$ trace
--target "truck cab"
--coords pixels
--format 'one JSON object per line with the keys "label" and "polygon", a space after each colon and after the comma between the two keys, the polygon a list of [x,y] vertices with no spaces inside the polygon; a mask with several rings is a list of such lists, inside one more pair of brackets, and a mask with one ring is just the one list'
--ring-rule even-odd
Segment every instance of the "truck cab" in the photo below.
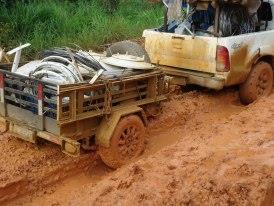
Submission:
{"label": "truck cab", "polygon": [[[152,63],[161,67],[167,75],[173,77],[173,83],[181,85],[190,84],[194,84],[213,89],[219,90],[232,85],[240,85],[240,97],[243,103],[248,104],[257,99],[258,97],[267,95],[272,91],[273,83],[274,53],[274,23],[273,19],[274,5],[274,0],[259,2],[259,5],[254,14],[249,16],[248,9],[243,2],[226,3],[217,1],[196,1],[195,6],[187,4],[186,14],[176,19],[170,19],[169,9],[174,9],[174,3],[177,3],[177,7],[183,5],[181,1],[174,0],[172,8],[170,1],[164,1],[167,12],[164,26],[157,29],[148,29],[143,32],[143,36],[145,39],[145,48]],[[203,30],[193,28],[193,17],[196,12],[204,12],[214,3],[214,19],[210,28]],[[246,17],[238,17],[240,13]],[[257,20],[253,20],[255,15]]]}

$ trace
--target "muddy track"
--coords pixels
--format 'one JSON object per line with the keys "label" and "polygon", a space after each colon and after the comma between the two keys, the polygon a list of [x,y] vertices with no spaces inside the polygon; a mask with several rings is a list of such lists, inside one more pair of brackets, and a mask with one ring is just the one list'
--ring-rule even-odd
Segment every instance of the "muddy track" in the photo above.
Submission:
{"label": "muddy track", "polygon": [[0,185],[0,203],[4,203],[8,201],[38,189],[41,189],[54,184],[67,178],[73,176],[86,170],[91,165],[93,161],[90,160],[90,157],[86,157],[73,162],[73,163],[70,162],[59,167],[53,170],[48,169],[50,170],[49,171],[44,173],[41,177],[37,178],[27,178],[29,177],[16,178],[7,183]]}
{"label": "muddy track", "polygon": [[74,158],[68,157],[61,153],[59,148],[54,145],[48,143],[43,145],[37,146],[19,140],[8,134],[0,135],[0,149],[1,153],[0,164],[0,205],[12,199],[36,190],[40,189],[78,173],[86,170],[94,164],[96,158],[96,154],[88,154],[84,155],[79,158]]}
{"label": "muddy track", "polygon": [[[181,95],[172,95],[170,100],[163,105],[163,115],[155,119],[150,120],[148,131],[148,142],[146,151],[140,159],[144,159],[152,156],[162,149],[179,141],[188,141],[187,138],[196,134],[206,133],[206,131],[212,129],[212,126],[221,122],[227,121],[232,115],[236,115],[245,109],[239,102],[237,93],[233,89],[222,92],[191,92]],[[41,200],[45,206],[54,203],[62,204],[65,198],[71,194],[68,191],[90,184],[94,185],[99,184],[103,180],[116,174],[119,170],[114,172],[104,167],[101,163],[97,161],[97,166],[91,168],[85,172],[78,173],[76,176],[72,176],[64,181],[59,183],[54,186],[46,188],[34,193],[32,192],[28,195],[22,198],[9,202],[12,205],[24,203],[30,204],[31,201],[34,205],[39,203],[41,206]],[[205,143],[208,141],[206,137],[195,139],[199,142],[202,141]],[[56,170],[61,172],[63,170]]]}
{"label": "muddy track", "polygon": [[[73,196],[66,199],[54,199],[62,205],[112,205],[116,204],[123,205],[264,205],[272,206],[274,202],[273,194],[274,166],[274,125],[273,121],[274,113],[274,94],[268,98],[263,99],[247,107],[239,106],[236,96],[231,93],[224,93],[217,95],[202,95],[198,93],[187,94],[187,100],[182,97],[177,97],[166,105],[170,110],[165,110],[166,114],[156,121],[152,131],[155,136],[150,137],[157,139],[163,135],[167,140],[176,136],[180,137],[175,144],[166,147],[160,151],[123,168],[96,184],[86,184],[79,190],[68,194]],[[165,124],[169,126],[168,133],[162,130]],[[188,111],[179,108],[182,103]]]}

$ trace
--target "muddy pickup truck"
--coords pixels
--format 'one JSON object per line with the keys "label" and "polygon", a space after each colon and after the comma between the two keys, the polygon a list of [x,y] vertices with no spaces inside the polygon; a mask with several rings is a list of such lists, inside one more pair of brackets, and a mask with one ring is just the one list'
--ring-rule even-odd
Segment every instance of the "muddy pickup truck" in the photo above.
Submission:
{"label": "muddy pickup truck", "polygon": [[[181,21],[183,28],[178,30],[175,25],[176,21],[168,19],[168,15],[166,15],[164,26],[158,29],[149,29],[142,32],[145,39],[145,49],[151,62],[161,67],[165,73],[172,77],[174,83],[180,85],[193,84],[218,90],[234,85],[240,85],[240,99],[245,104],[249,104],[261,96],[268,95],[272,91],[273,83],[274,55],[274,22],[272,14],[274,11],[274,0],[262,1],[258,10],[253,14],[258,18],[256,22],[253,21],[254,29],[246,29],[248,22],[244,22],[246,19],[237,19],[238,16],[243,16],[246,11],[241,4],[223,3],[214,0],[214,8],[213,26],[209,29],[196,29],[192,26],[186,27],[194,22],[187,22],[198,9],[199,3],[201,3],[200,10],[207,11],[206,8],[211,7],[212,1],[198,1],[193,13],[188,5],[185,19]],[[168,1],[164,1],[168,12],[169,8]],[[228,29],[235,30],[228,34]],[[177,2],[175,0],[169,2]],[[180,23],[176,26],[180,27]]]}
{"label": "muddy pickup truck", "polygon": [[86,151],[98,149],[100,155],[103,161],[109,166],[113,168],[119,167],[141,154],[145,145],[145,128],[147,124],[147,118],[152,115],[156,115],[159,104],[165,97],[164,93],[165,89],[164,76],[162,72],[156,69],[136,74],[115,78],[96,81],[94,84],[84,83],[62,85],[58,85],[11,72],[12,64],[0,64],[0,112],[1,132],[8,131],[17,137],[33,143],[37,143],[41,140],[46,140],[54,143],[60,146],[63,152],[72,156],[78,156],[82,151]]}

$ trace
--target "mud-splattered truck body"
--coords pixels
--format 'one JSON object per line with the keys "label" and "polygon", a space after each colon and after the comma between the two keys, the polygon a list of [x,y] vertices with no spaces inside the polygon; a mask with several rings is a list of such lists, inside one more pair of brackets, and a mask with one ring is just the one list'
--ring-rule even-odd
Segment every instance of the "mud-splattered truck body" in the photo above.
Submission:
{"label": "mud-splattered truck body", "polygon": [[[183,85],[188,84],[194,84],[209,88],[220,90],[225,87],[233,85],[240,85],[246,82],[253,68],[262,61],[268,64],[274,69],[274,23],[272,13],[274,13],[274,1],[272,0],[268,3],[267,9],[268,15],[259,15],[267,19],[260,21],[260,31],[238,35],[234,35],[223,37],[215,33],[218,28],[215,24],[215,32],[210,35],[205,30],[202,35],[193,33],[179,34],[172,32],[163,31],[158,29],[149,29],[142,32],[145,39],[145,48],[149,56],[152,63],[159,66],[169,75],[173,77],[174,83]],[[215,23],[218,20],[218,14],[216,9]]]}
{"label": "mud-splattered truck body", "polygon": [[[157,70],[147,72],[140,74],[131,75],[120,79],[111,79],[104,81],[99,81],[92,85],[87,83],[64,85],[56,85],[10,72],[11,65],[0,65],[0,97],[1,132],[9,132],[20,138],[33,143],[37,143],[40,139],[44,139],[54,143],[60,145],[63,152],[73,156],[78,156],[81,150],[92,150],[97,148],[95,147],[108,148],[111,146],[113,133],[117,133],[116,128],[122,120],[133,117],[135,118],[140,126],[147,124],[147,117],[151,114],[150,109],[157,106],[161,101],[165,99],[164,90],[164,78],[163,73]],[[108,165],[114,167],[120,166],[123,162],[115,162]]]}

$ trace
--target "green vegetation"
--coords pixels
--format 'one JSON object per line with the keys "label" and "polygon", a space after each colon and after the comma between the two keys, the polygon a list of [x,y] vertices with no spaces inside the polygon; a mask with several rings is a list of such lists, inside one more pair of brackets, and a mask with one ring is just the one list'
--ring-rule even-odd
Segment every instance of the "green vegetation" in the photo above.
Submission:
{"label": "green vegetation", "polygon": [[21,3],[24,1],[18,1],[14,5],[6,7],[0,4],[0,45],[10,48],[22,43],[30,42],[32,45],[31,49],[26,50],[27,54],[33,54],[46,48],[57,46],[66,46],[72,44],[76,44],[83,48],[96,48],[100,45],[125,39],[131,39],[141,36],[143,29],[154,27],[161,25],[162,8],[162,4],[149,3],[145,0],[122,0],[116,10],[111,10],[108,4],[102,2],[106,0],[77,0],[71,1],[65,0],[61,1],[57,0],[31,1],[29,0],[28,3]]}

